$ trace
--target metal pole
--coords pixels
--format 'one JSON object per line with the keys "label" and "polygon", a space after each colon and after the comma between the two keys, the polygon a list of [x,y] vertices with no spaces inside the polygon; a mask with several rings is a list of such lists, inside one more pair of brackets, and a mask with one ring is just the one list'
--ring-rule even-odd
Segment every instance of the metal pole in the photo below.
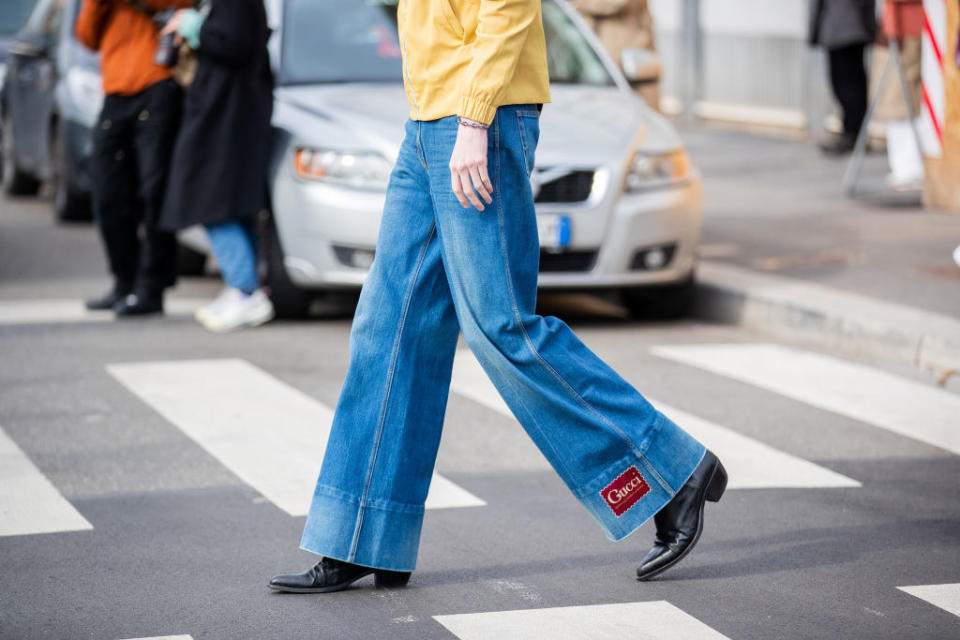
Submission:
{"label": "metal pole", "polygon": [[[877,91],[870,103],[857,137],[851,157],[848,163],[842,179],[843,190],[848,197],[854,197],[857,191],[856,185],[865,154],[869,136],[868,131],[868,126],[873,117],[874,112],[883,92],[890,69],[894,62],[894,56],[889,56],[885,63],[879,81]],[[895,46],[892,41],[890,46]]]}
{"label": "metal pole", "polygon": [[683,27],[682,46],[682,86],[684,106],[684,112],[687,117],[693,117],[695,113],[695,106],[702,96],[703,65],[702,44],[702,36],[700,22],[700,0],[684,0],[682,20]]}

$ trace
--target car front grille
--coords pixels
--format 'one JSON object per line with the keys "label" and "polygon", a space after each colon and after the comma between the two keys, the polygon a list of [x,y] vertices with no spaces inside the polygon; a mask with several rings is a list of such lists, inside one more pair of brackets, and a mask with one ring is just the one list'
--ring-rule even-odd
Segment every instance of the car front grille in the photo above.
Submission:
{"label": "car front grille", "polygon": [[591,170],[577,170],[559,178],[541,185],[540,191],[535,199],[535,203],[565,203],[582,202],[588,199],[592,190],[595,172]]}
{"label": "car front grille", "polygon": [[559,253],[553,253],[541,250],[540,255],[539,270],[542,272],[577,272],[587,271],[592,268],[596,260],[598,252],[596,250],[578,251],[566,251]]}

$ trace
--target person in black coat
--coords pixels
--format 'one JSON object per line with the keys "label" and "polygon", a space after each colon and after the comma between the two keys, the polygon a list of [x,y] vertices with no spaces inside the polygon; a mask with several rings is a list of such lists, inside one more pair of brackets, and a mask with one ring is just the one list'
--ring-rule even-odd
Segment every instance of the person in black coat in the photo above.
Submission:
{"label": "person in black coat", "polygon": [[205,226],[226,286],[217,300],[197,311],[197,321],[215,332],[264,323],[273,317],[273,307],[257,282],[255,215],[267,206],[267,176],[270,151],[273,79],[266,45],[269,36],[263,0],[210,0],[196,9],[177,11],[162,32],[177,34],[177,40],[184,40],[197,54],[196,72],[186,94],[182,124],[174,147],[169,180],[161,218],[161,227],[176,230],[198,224]]}
{"label": "person in black coat", "polygon": [[843,130],[840,136],[821,145],[823,152],[837,154],[851,151],[866,114],[868,99],[868,86],[864,60],[865,45],[873,42],[876,36],[876,0],[812,0],[810,7],[809,42],[812,46],[823,46],[828,54],[830,80],[834,94],[841,107],[843,118]]}

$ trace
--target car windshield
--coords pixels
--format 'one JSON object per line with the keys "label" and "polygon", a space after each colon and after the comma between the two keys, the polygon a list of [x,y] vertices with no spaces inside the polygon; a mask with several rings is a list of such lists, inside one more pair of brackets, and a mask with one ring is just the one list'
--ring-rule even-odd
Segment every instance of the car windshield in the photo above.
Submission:
{"label": "car windshield", "polygon": [[33,7],[36,3],[36,0],[3,0],[0,3],[0,35],[12,35],[16,33],[23,27],[27,20]]}
{"label": "car windshield", "polygon": [[[281,67],[278,80],[282,84],[303,84],[345,82],[402,82],[401,52],[397,37],[397,0],[365,0],[346,2],[339,0],[287,0],[283,22]],[[565,84],[612,85],[613,81],[597,54],[570,18],[554,1],[544,1],[543,6],[543,20],[547,43],[548,63],[551,82]]]}

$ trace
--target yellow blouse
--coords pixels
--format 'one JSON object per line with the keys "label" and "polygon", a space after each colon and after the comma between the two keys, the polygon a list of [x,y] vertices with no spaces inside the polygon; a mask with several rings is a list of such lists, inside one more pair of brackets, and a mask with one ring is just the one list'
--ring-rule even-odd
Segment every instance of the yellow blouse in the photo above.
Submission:
{"label": "yellow blouse", "polygon": [[545,103],[550,101],[548,69],[540,0],[399,0],[398,13],[399,37],[403,55],[404,84],[411,109],[411,119],[432,120],[451,115],[457,115],[487,124],[493,121],[497,106],[512,104]]}

